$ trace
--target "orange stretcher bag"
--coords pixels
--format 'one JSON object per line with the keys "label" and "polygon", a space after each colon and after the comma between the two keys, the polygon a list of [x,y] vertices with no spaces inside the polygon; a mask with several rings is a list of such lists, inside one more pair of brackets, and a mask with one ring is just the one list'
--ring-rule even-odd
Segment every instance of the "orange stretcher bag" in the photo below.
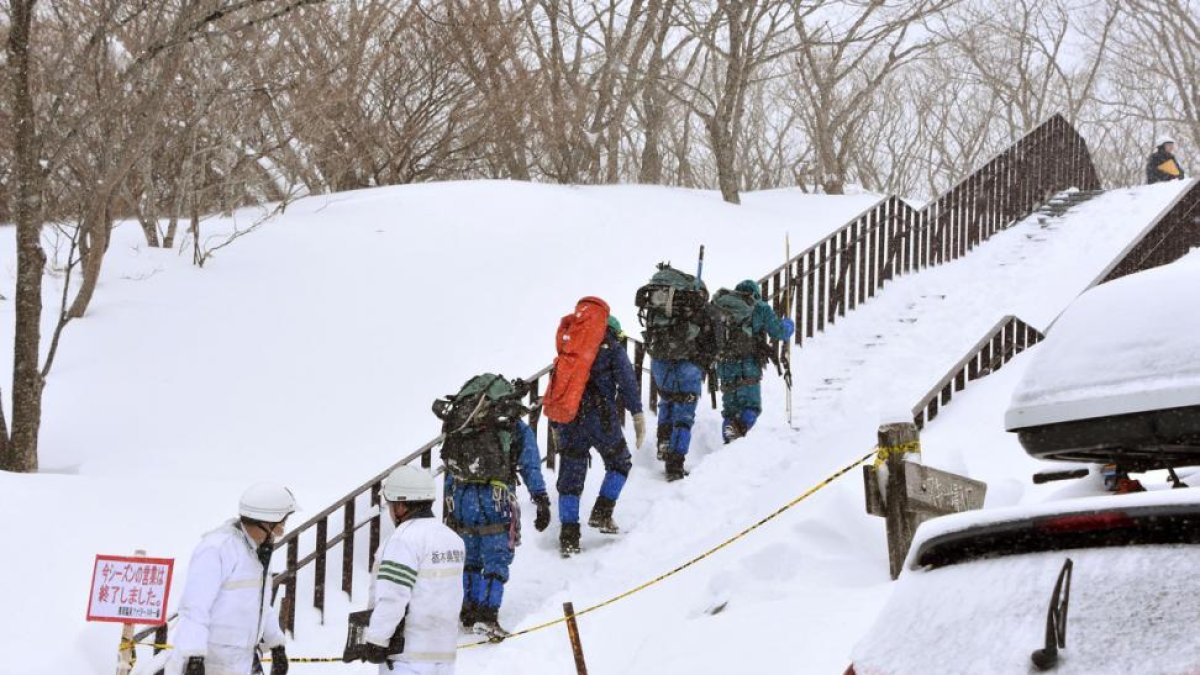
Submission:
{"label": "orange stretcher bag", "polygon": [[562,317],[556,336],[556,356],[550,378],[549,385],[543,400],[543,411],[549,420],[561,423],[570,423],[577,416],[583,393],[589,379],[590,371],[606,332],[610,308],[602,299],[589,296],[581,299],[577,304],[574,313]]}

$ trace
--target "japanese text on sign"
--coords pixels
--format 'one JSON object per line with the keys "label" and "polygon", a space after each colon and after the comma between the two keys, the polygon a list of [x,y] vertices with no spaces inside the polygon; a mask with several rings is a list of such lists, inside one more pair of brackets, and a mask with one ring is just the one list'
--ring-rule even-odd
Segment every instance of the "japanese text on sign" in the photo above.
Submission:
{"label": "japanese text on sign", "polygon": [[87,617],[88,621],[105,621],[157,625],[165,623],[167,603],[173,569],[173,559],[166,559],[97,555],[94,565],[93,577]]}

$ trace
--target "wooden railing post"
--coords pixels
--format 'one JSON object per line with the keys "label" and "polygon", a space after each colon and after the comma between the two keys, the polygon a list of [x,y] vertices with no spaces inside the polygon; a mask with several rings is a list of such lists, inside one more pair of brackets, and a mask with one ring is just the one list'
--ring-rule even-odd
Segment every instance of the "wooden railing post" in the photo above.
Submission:
{"label": "wooden railing post", "polygon": [[[297,583],[297,573],[293,572],[285,583],[285,595],[282,601],[280,610],[282,627],[287,632],[294,633],[295,627]],[[298,560],[298,547],[299,537],[290,540],[287,545],[286,562],[288,570],[296,570]]]}
{"label": "wooden railing post", "polygon": [[324,621],[327,549],[328,531],[328,517],[321,519],[316,528],[316,540],[314,546],[314,551],[316,555],[314,577],[313,605],[320,613],[322,625]]}
{"label": "wooden railing post", "polygon": [[346,503],[344,507],[343,531],[344,537],[342,544],[343,549],[342,564],[342,591],[352,598],[353,591],[356,518],[356,497],[352,497]]}

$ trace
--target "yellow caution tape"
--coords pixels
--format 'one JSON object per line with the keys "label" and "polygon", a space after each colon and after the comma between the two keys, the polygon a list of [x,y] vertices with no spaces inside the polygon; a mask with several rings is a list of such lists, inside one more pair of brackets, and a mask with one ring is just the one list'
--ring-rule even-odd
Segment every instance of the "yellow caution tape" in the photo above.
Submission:
{"label": "yellow caution tape", "polygon": [[[891,453],[900,452],[904,453],[919,452],[919,443],[914,442],[890,448],[877,448],[826,478],[797,497],[733,536],[701,554],[652,579],[618,595],[576,612],[575,617],[581,616],[616,603],[641,591],[654,586],[722,550],[772,520],[776,518],[858,466],[877,456],[885,457]],[[468,649],[533,633],[566,622],[568,617],[561,617],[512,633],[501,639],[496,638],[458,645],[458,649]],[[340,657],[289,657],[289,663],[327,663],[342,662]],[[147,646],[159,649],[171,649],[171,644],[123,643],[123,645]],[[263,659],[264,664],[271,659]]]}
{"label": "yellow caution tape", "polygon": [[893,455],[900,456],[907,454],[917,454],[921,453],[920,441],[912,441],[895,446],[881,446],[877,449],[876,458],[873,464],[876,468],[882,465]]}
{"label": "yellow caution tape", "polygon": [[[716,546],[667,572],[636,587],[609,599],[576,612],[574,616],[581,616],[613,604],[657,584],[707,558],[787,511],[856,467],[868,461],[878,450],[875,449],[851,464],[841,469],[770,514]],[[509,634],[505,639],[526,635],[566,622],[568,617],[562,617]],[[467,649],[495,642],[496,640],[483,641],[459,645],[459,649]]]}

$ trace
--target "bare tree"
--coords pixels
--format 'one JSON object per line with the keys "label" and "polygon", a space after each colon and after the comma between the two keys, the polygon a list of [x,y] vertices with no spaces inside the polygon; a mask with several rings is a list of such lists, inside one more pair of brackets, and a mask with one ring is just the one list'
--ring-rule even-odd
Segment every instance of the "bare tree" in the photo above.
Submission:
{"label": "bare tree", "polygon": [[740,180],[737,164],[749,92],[766,66],[793,50],[795,46],[783,40],[792,30],[789,3],[776,0],[715,0],[715,6],[704,3],[682,3],[679,7],[679,22],[697,42],[692,58],[698,60],[700,81],[687,87],[687,92],[682,98],[703,121],[715,165],[717,180],[723,199],[732,203],[740,203],[739,188]]}
{"label": "bare tree", "polygon": [[827,194],[843,194],[855,153],[871,151],[858,138],[867,117],[879,98],[879,91],[899,70],[937,44],[938,39],[922,28],[924,21],[954,5],[959,0],[922,0],[904,3],[864,2],[851,0],[837,3],[796,3],[794,25],[799,46],[796,62],[796,87],[792,101],[805,123],[814,150],[821,186]]}
{"label": "bare tree", "polygon": [[[9,0],[6,61],[10,140],[14,167],[10,186],[18,243],[18,267],[11,431],[0,418],[3,469],[36,471],[38,434],[41,422],[41,398],[45,374],[40,363],[42,273],[47,259],[40,242],[43,220],[76,207],[80,214],[83,281],[66,317],[82,316],[94,292],[110,230],[114,201],[121,192],[124,181],[151,143],[167,92],[182,67],[185,47],[207,35],[250,30],[316,0],[211,0],[171,3],[146,3],[112,0],[91,5],[49,0],[35,11],[36,0]],[[65,197],[50,184],[73,171],[90,177],[88,192]],[[80,171],[87,141],[99,137],[106,141],[86,174]],[[35,91],[35,70],[39,83],[61,74],[60,82],[78,83],[78,87],[48,92]],[[40,37],[53,36],[53,45],[33,41],[35,23]],[[41,110],[34,104],[38,93],[46,93],[47,107]],[[135,43],[129,38],[139,30],[144,39]],[[78,31],[54,31],[62,26],[76,26]],[[43,194],[56,200],[46,204]],[[111,94],[101,101],[98,92]]]}
{"label": "bare tree", "polygon": [[1170,135],[1188,143],[1184,152],[1200,150],[1200,4],[1195,0],[1108,0],[1108,11],[1120,15],[1113,41],[1112,58],[1108,60],[1105,85],[1098,96],[1100,104],[1092,114],[1095,120],[1092,131],[1110,145],[1093,144],[1102,153],[1113,155],[1104,165],[1114,165],[1105,177],[1120,182],[1139,182],[1145,179],[1142,161],[1158,135]]}

